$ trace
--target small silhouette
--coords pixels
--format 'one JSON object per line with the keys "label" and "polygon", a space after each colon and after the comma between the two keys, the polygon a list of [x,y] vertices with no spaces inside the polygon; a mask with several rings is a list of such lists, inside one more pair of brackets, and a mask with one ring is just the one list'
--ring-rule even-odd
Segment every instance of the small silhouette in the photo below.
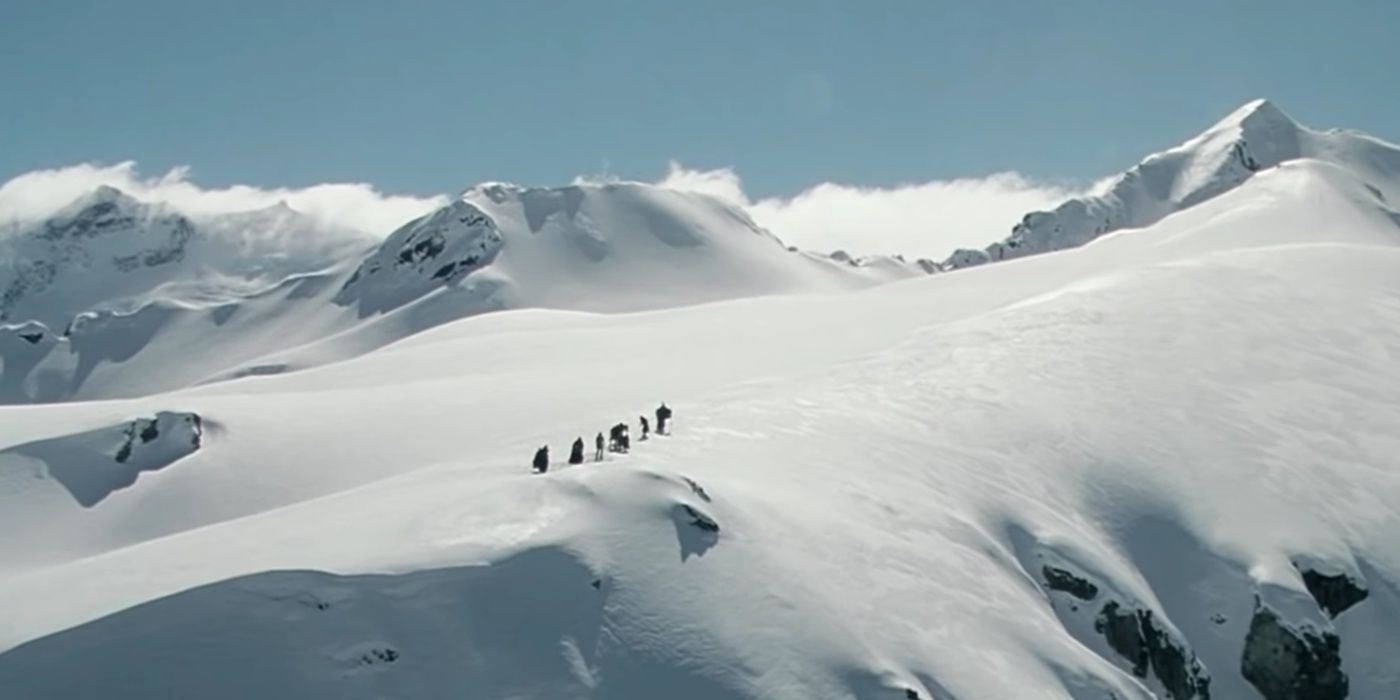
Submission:
{"label": "small silhouette", "polygon": [[657,424],[656,429],[657,434],[667,434],[667,421],[672,417],[672,410],[664,402],[655,410]]}
{"label": "small silhouette", "polygon": [[641,431],[639,441],[643,441],[647,440],[650,427],[647,417],[643,416],[639,416]]}
{"label": "small silhouette", "polygon": [[548,468],[548,446],[542,446],[536,451],[533,461],[533,466],[536,472],[541,473],[545,473]]}
{"label": "small silhouette", "polygon": [[602,461],[604,458],[605,443],[603,433],[599,432],[595,439],[595,461]]}
{"label": "small silhouette", "polygon": [[609,450],[618,453],[624,453],[628,452],[630,445],[628,434],[628,427],[626,423],[619,423],[612,427],[610,431],[610,436]]}
{"label": "small silhouette", "polygon": [[572,465],[582,464],[584,460],[584,443],[582,438],[578,437],[573,443],[568,463]]}

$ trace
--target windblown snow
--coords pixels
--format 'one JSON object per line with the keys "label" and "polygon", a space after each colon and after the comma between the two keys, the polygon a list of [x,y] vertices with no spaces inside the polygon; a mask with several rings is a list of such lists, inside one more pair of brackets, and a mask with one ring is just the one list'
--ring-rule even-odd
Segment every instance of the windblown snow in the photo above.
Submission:
{"label": "windblown snow", "polygon": [[[989,260],[1024,258],[935,275],[896,260],[850,264],[790,250],[739,212],[707,198],[630,184],[536,190],[488,184],[390,234],[382,244],[219,303],[160,301],[129,311],[82,309],[68,332],[13,314],[0,346],[8,401],[0,426],[0,580],[0,688],[14,698],[936,698],[1387,699],[1400,689],[1400,246],[1400,149],[1361,134],[1304,130],[1268,103],[1253,103],[1185,145],[1147,159],[1101,196],[1030,216]],[[649,413],[663,400],[677,411],[671,432],[579,466],[560,464],[571,442]],[[141,250],[162,249],[182,219],[162,212],[142,229]],[[556,460],[545,475],[530,474],[529,455],[545,443]],[[57,277],[41,294],[81,298]]]}

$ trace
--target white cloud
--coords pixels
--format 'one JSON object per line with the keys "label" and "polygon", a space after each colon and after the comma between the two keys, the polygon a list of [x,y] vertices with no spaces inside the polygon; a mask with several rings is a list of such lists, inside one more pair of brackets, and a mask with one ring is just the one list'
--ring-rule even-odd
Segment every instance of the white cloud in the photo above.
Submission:
{"label": "white cloud", "polygon": [[280,201],[332,228],[382,236],[405,222],[445,203],[447,199],[442,196],[387,195],[365,183],[342,183],[320,184],[302,188],[262,188],[244,185],[236,185],[224,188],[205,188],[192,181],[188,167],[177,167],[162,175],[143,177],[132,160],[114,165],[83,164],[22,174],[0,185],[0,220],[30,221],[42,218],[103,184],[115,187],[142,201],[163,202],[192,216],[252,210],[274,205]]}
{"label": "white cloud", "polygon": [[[884,188],[822,183],[792,197],[753,200],[745,193],[741,178],[733,169],[695,170],[672,161],[666,174],[657,184],[675,189],[708,193],[744,208],[758,222],[788,243],[823,253],[841,249],[857,255],[893,253],[941,260],[958,247],[982,247],[1005,236],[1025,212],[1049,208],[1083,190],[1035,182],[1011,171],[983,177],[933,181]],[[208,189],[192,181],[188,167],[180,167],[158,176],[144,176],[133,161],[112,165],[84,164],[26,173],[0,184],[0,221],[41,219],[100,185],[110,185],[144,201],[164,202],[193,216],[260,209],[282,201],[332,229],[382,236],[407,221],[447,202],[446,196],[388,195],[365,183],[318,184],[303,188],[266,188],[244,185]]]}
{"label": "white cloud", "polygon": [[1066,199],[1081,194],[1081,190],[1034,182],[1014,172],[999,173],[984,177],[943,180],[881,188],[822,183],[790,198],[772,198],[753,201],[745,194],[740,176],[731,168],[704,171],[690,169],[673,161],[658,185],[676,189],[706,193],[745,208],[756,221],[789,244],[824,253],[839,249],[858,255],[894,253],[941,260],[957,248],[981,248],[1008,235],[1012,226],[1027,212],[1051,208]]}

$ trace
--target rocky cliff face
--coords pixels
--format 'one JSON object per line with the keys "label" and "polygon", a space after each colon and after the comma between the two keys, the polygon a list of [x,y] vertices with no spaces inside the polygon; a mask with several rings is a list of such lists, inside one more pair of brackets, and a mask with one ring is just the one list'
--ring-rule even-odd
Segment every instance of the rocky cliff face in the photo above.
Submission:
{"label": "rocky cliff face", "polygon": [[471,203],[459,200],[431,214],[411,222],[397,230],[363,261],[336,296],[336,303],[347,306],[356,306],[362,315],[389,310],[421,296],[435,288],[446,285],[490,263],[503,245],[503,236],[492,219]]}

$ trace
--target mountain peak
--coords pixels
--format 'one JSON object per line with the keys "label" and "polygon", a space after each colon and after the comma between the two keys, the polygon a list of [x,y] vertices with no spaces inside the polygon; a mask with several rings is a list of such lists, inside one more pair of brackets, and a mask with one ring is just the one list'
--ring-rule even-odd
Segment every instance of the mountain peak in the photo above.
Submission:
{"label": "mountain peak", "polygon": [[1258,98],[1244,104],[1219,121],[1195,140],[1199,140],[1207,136],[1226,131],[1286,128],[1299,129],[1300,125],[1268,99]]}
{"label": "mountain peak", "polygon": [[81,195],[50,217],[57,220],[67,218],[99,205],[105,209],[128,209],[140,206],[141,202],[118,188],[109,185],[103,184],[88,192]]}

